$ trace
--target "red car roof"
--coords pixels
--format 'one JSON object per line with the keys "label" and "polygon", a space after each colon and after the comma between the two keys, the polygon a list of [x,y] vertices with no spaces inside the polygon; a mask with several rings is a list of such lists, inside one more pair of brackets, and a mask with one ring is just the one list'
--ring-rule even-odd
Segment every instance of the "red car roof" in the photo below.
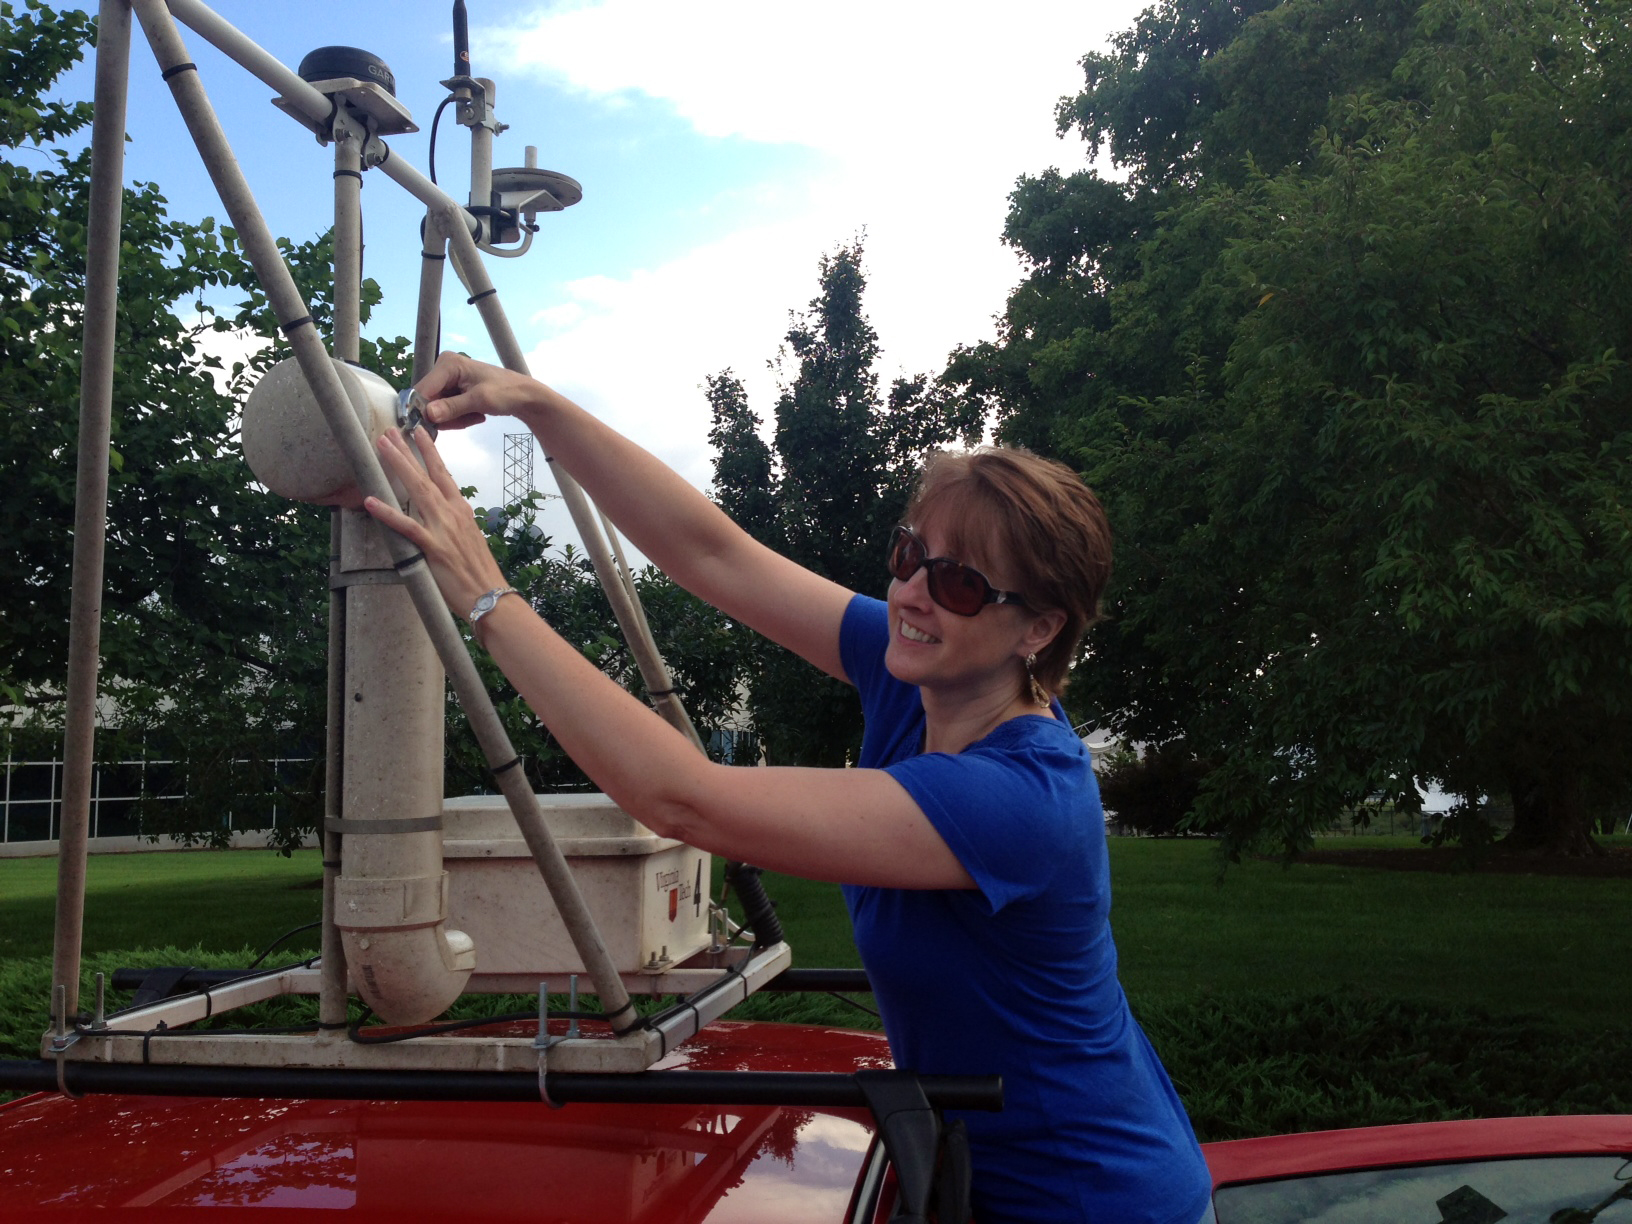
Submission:
{"label": "red car roof", "polygon": [[[248,1208],[279,1213],[345,1208],[348,1221],[414,1219],[561,1222],[577,1224],[742,1224],[773,1219],[791,1224],[836,1224],[843,1216],[872,1132],[867,1111],[771,1107],[570,1105],[562,1109],[514,1103],[302,1101],[36,1095],[0,1107],[0,1221],[61,1220],[81,1214],[148,1220]],[[722,1022],[711,1026],[662,1065],[679,1070],[851,1071],[892,1065],[880,1034],[800,1026]]]}

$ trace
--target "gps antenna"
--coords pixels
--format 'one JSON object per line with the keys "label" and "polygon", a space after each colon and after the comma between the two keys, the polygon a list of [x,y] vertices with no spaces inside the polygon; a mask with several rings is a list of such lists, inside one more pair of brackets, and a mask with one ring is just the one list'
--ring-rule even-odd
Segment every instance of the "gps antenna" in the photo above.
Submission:
{"label": "gps antenna", "polygon": [[455,58],[453,76],[457,77],[470,75],[470,60],[468,34],[468,19],[464,0],[454,0],[453,9],[453,37]]}

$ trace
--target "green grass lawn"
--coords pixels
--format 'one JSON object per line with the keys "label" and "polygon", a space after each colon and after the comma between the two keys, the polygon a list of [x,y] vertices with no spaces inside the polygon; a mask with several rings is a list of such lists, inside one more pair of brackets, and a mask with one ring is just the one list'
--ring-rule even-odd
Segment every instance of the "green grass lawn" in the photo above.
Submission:
{"label": "green grass lawn", "polygon": [[[176,852],[92,856],[88,863],[83,947],[86,953],[166,945],[197,946],[212,952],[262,947],[289,929],[319,919],[321,911],[321,870],[319,853],[314,848],[286,858],[267,850]],[[0,959],[46,954],[51,951],[57,866],[55,858],[0,859]],[[315,937],[292,945],[316,950]]]}
{"label": "green grass lawn", "polygon": [[[1595,1030],[1625,1025],[1632,992],[1632,888],[1625,881],[1476,873],[1442,874],[1253,861],[1231,866],[1220,880],[1217,853],[1209,841],[1119,838],[1111,840],[1114,926],[1122,981],[1136,1008],[1206,993],[1303,993],[1357,991],[1395,998],[1481,1007],[1493,1012],[1547,1015],[1569,1026]],[[769,875],[765,878],[800,965],[857,965],[836,887]],[[1343,838],[1331,840],[1334,847],[1414,847],[1415,838]]]}
{"label": "green grass lawn", "polygon": [[[1632,945],[1632,888],[1622,881],[1486,874],[1452,875],[1256,862],[1233,866],[1221,877],[1210,842],[1113,839],[1111,850],[1121,972],[1135,1010],[1170,1068],[1202,1139],[1426,1119],[1547,1112],[1610,1112],[1632,1110],[1632,1036],[1624,1019]],[[242,964],[281,934],[318,916],[320,865],[315,851],[282,858],[265,850],[104,856],[92,859],[86,888],[86,970],[141,963]],[[0,860],[0,1048],[6,1057],[33,1057],[48,995],[55,865],[53,860]],[[858,963],[837,887],[771,875],[765,877],[799,966],[850,966]],[[733,1015],[873,1027],[877,1022],[826,996],[759,994]],[[460,1014],[486,1014],[527,1000],[467,999]],[[316,949],[308,934],[274,955],[283,961]],[[1342,838],[1339,846],[1412,845],[1412,840]],[[264,1016],[245,1023],[288,1023]]]}
{"label": "green grass lawn", "polygon": [[[1112,843],[1114,919],[1123,982],[1133,1001],[1173,999],[1201,990],[1295,992],[1359,990],[1394,998],[1470,1004],[1495,1012],[1546,1014],[1572,1027],[1599,1029],[1627,1025],[1627,1005],[1632,996],[1632,886],[1620,880],[1474,873],[1442,874],[1264,862],[1231,866],[1220,884],[1214,850],[1203,842],[1117,839]],[[1413,840],[1341,838],[1333,846],[1414,845]]]}
{"label": "green grass lawn", "polygon": [[[1124,984],[1136,1005],[1206,993],[1363,991],[1396,998],[1471,1004],[1493,1011],[1548,1014],[1570,1026],[1597,1029],[1624,1023],[1632,961],[1632,889],[1624,881],[1473,873],[1452,875],[1254,861],[1230,867],[1220,881],[1215,849],[1205,840],[1112,839],[1115,929]],[[87,953],[172,945],[218,952],[263,947],[285,931],[318,918],[320,866],[316,850],[285,858],[265,850],[97,856],[89,862],[84,946]],[[858,965],[838,887],[767,874],[766,882],[800,966]],[[0,860],[0,959],[48,954],[50,949],[55,881],[54,859]],[[1411,839],[1342,839],[1342,846],[1411,845]],[[315,932],[292,941],[291,951],[316,949]]]}

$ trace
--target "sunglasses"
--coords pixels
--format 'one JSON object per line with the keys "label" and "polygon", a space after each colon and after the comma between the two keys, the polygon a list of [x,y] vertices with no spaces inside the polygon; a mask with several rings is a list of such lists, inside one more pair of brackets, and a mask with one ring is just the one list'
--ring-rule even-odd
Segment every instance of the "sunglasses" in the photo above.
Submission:
{"label": "sunglasses", "polygon": [[891,576],[904,583],[922,568],[928,569],[928,591],[933,601],[954,614],[969,617],[976,616],[985,605],[1006,603],[1029,607],[1023,596],[1016,592],[996,590],[982,573],[949,558],[930,558],[922,541],[909,527],[897,526],[891,536],[888,565]]}

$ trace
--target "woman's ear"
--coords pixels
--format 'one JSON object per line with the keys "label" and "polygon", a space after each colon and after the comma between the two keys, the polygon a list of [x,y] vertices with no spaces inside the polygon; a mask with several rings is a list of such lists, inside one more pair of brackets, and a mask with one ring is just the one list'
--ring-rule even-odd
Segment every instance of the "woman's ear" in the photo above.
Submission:
{"label": "woman's ear", "polygon": [[1065,611],[1056,609],[1033,614],[1029,623],[1018,652],[1021,657],[1031,654],[1042,652],[1055,638],[1065,625],[1067,617]]}

